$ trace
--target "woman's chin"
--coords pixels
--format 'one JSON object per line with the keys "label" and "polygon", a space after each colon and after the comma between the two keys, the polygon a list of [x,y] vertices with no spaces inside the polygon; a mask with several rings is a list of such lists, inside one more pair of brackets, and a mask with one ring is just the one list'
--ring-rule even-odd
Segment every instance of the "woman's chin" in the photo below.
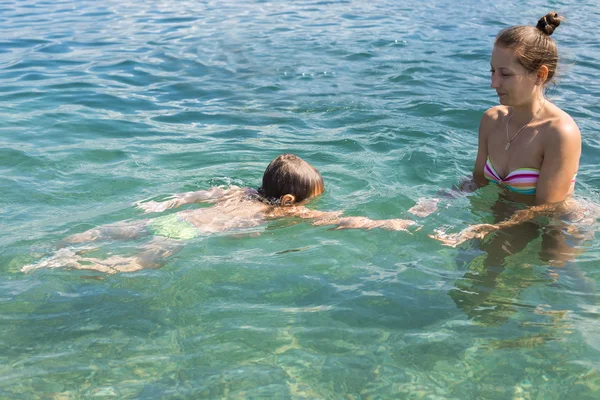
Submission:
{"label": "woman's chin", "polygon": [[506,106],[510,105],[509,102],[510,104],[508,97],[505,95],[501,95],[499,96],[498,96],[500,104]]}

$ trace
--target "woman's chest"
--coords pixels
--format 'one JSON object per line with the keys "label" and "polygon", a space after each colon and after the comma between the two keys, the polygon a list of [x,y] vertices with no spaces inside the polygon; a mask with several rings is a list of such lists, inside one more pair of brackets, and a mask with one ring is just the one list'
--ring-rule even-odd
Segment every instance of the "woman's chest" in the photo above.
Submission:
{"label": "woman's chest", "polygon": [[507,139],[506,132],[501,129],[496,129],[488,134],[487,148],[488,156],[491,159],[496,170],[500,176],[505,176],[518,169],[525,168],[541,169],[543,158],[543,149],[544,147],[543,138],[538,128],[531,128],[526,131],[520,132],[519,137],[511,138],[509,134]]}

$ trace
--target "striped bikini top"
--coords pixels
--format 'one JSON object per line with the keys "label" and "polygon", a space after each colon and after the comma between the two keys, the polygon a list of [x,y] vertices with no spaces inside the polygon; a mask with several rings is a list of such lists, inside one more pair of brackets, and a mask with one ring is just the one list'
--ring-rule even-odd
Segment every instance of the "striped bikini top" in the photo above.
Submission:
{"label": "striped bikini top", "polygon": [[[519,168],[509,173],[505,178],[501,178],[494,168],[490,158],[488,155],[484,169],[484,177],[490,181],[503,186],[514,192],[530,195],[535,195],[538,178],[541,170],[533,168]],[[573,177],[571,184],[574,184],[576,179],[576,173]]]}

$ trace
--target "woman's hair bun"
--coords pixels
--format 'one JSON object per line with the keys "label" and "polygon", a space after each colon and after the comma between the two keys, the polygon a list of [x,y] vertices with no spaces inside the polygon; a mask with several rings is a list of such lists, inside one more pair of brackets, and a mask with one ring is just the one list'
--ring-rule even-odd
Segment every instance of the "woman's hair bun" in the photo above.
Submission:
{"label": "woman's hair bun", "polygon": [[551,12],[539,19],[536,28],[538,29],[547,35],[550,36],[559,25],[562,18],[555,12]]}

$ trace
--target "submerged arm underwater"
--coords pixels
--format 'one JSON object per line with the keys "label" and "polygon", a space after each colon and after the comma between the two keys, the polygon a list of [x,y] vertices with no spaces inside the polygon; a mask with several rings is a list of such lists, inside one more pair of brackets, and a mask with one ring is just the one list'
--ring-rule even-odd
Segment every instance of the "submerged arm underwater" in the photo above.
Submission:
{"label": "submerged arm underwater", "polygon": [[539,217],[548,216],[562,216],[570,211],[564,201],[559,203],[547,204],[534,206],[521,210],[516,211],[511,218],[496,224],[478,224],[470,226],[457,233],[452,234],[448,234],[441,230],[436,230],[435,233],[429,236],[441,242],[445,246],[455,247],[469,240],[479,238],[483,238],[492,232],[502,229],[516,226]]}

